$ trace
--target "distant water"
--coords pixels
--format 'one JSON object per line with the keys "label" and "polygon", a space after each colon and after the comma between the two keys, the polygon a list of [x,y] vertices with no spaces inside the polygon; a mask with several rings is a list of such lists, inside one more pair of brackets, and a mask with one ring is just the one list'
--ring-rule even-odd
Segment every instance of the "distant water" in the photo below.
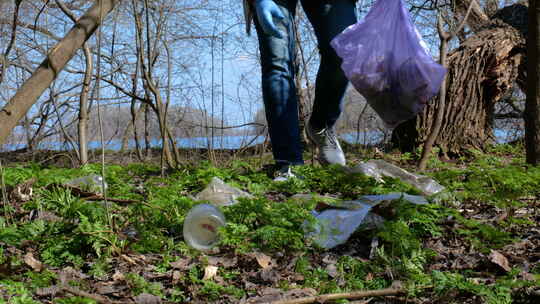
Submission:
{"label": "distant water", "polygon": [[[228,136],[204,137],[176,138],[177,146],[181,148],[202,149],[212,147],[215,149],[236,149],[244,147],[253,146],[264,142],[264,136],[248,136]],[[68,150],[72,148],[69,144],[53,142],[44,142],[38,145],[37,149],[59,150]],[[106,150],[120,151],[122,143],[118,140],[113,140],[106,143]],[[25,144],[18,144],[14,145],[4,145],[3,150],[6,151],[11,151],[21,149],[25,147]],[[101,141],[93,141],[88,143],[89,149],[97,149],[101,148]],[[150,139],[150,147],[160,147],[162,143],[162,139]],[[128,148],[135,148],[135,140],[130,140],[128,144]],[[144,147],[146,143],[142,140],[138,142]]]}
{"label": "distant water", "polygon": [[[215,149],[229,150],[252,146],[263,143],[266,137],[262,136],[248,135],[244,136],[235,136],[198,137],[186,138],[177,138],[177,145],[179,148],[198,149],[205,149],[211,147]],[[382,141],[384,137],[383,133],[379,131],[367,131],[369,132],[339,134],[340,138],[345,141],[352,144],[362,144],[371,145],[376,144]],[[520,133],[515,134],[503,129],[496,129],[494,132],[497,143],[503,143],[510,142],[524,135]],[[44,142],[37,146],[38,150],[42,149],[63,151],[73,148],[65,143]],[[116,151],[120,150],[122,141],[114,140],[106,143],[106,149]],[[11,144],[2,146],[1,151],[12,151],[25,148],[26,144]],[[102,144],[98,141],[89,142],[89,149],[100,149]],[[161,147],[161,139],[153,139],[150,143],[150,147]],[[135,143],[132,139],[127,146],[130,148],[135,148]],[[144,146],[144,141],[139,142]]]}

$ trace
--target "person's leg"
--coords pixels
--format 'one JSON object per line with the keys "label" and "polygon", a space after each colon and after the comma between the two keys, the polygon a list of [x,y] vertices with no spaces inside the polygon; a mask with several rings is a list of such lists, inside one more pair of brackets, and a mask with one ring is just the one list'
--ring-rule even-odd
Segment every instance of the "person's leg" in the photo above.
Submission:
{"label": "person's leg", "polygon": [[288,164],[297,165],[303,163],[300,136],[297,99],[294,82],[294,57],[295,51],[293,26],[294,16],[297,0],[274,0],[281,9],[285,18],[281,21],[274,20],[284,38],[277,38],[264,33],[257,19],[254,18],[258,37],[261,60],[263,97],[274,159],[279,164]]}
{"label": "person's leg", "polygon": [[347,27],[357,22],[355,4],[355,0],[301,0],[303,8],[314,29],[317,38],[321,61],[317,76],[313,111],[310,120],[311,126],[316,130],[333,127],[341,114],[343,98],[347,89],[348,81],[341,68],[342,61],[331,46],[330,41]]}

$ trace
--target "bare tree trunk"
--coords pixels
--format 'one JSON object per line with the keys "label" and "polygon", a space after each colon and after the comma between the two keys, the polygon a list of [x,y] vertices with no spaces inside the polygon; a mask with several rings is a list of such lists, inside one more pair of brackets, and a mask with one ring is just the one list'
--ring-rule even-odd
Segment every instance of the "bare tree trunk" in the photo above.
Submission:
{"label": "bare tree trunk", "polygon": [[[167,55],[167,88],[165,108],[165,125],[167,133],[174,155],[175,159],[174,161],[176,165],[180,164],[180,155],[174,134],[169,127],[167,119],[168,117],[168,113],[169,107],[171,103],[172,87],[172,54],[167,40],[163,38],[163,42]],[[223,114],[223,108],[222,110],[222,116]],[[223,118],[222,123],[223,125]],[[223,131],[222,134],[223,137]]]}
{"label": "bare tree trunk", "polygon": [[[134,137],[136,151],[139,161],[143,161],[144,158],[142,152],[140,145],[138,133],[137,119],[139,115],[144,109],[146,106],[143,102],[137,111],[136,106],[137,99],[133,96],[130,109],[131,110],[132,122]],[[132,79],[133,84],[132,85],[132,95],[136,97],[138,85],[138,80],[140,68],[140,63],[139,58],[137,55],[136,69]]]}
{"label": "bare tree trunk", "polygon": [[24,127],[27,143],[27,147],[29,151],[33,151],[34,149],[31,132],[31,122],[27,115],[25,115],[24,120]]}
{"label": "bare tree trunk", "polygon": [[131,110],[132,122],[134,139],[137,156],[140,161],[144,161],[144,157],[142,151],[138,133],[137,119],[140,113],[144,110],[145,110],[146,105],[142,103],[138,110],[134,109],[136,108],[136,100],[134,99],[133,98],[131,106]]}
{"label": "bare tree trunk", "polygon": [[[135,17],[135,21],[137,40],[137,50],[142,69],[141,69],[149,104],[152,108],[157,116],[162,142],[162,158],[164,158],[169,167],[175,167],[174,159],[169,147],[169,141],[166,124],[166,105],[163,101],[159,90],[152,76],[152,68],[154,60],[158,56],[154,53],[157,47],[151,48],[150,43],[152,37],[150,35],[150,28],[148,0],[144,0],[144,4],[146,19],[146,55],[144,52],[143,40],[142,36],[143,28],[142,22],[136,8],[136,4],[133,0],[133,9]],[[163,24],[158,23],[156,33],[155,42],[159,41],[162,33],[162,28]],[[155,106],[151,101],[150,94],[152,95],[155,102]],[[147,58],[145,63],[145,54]]]}
{"label": "bare tree trunk", "polygon": [[540,165],[540,62],[537,57],[540,53],[540,5],[539,0],[530,0],[528,13],[529,21],[529,35],[527,43],[527,56],[528,60],[527,79],[527,95],[525,113],[525,135],[526,157],[527,163],[534,165]]}
{"label": "bare tree trunk", "polygon": [[[149,106],[150,101],[148,101],[145,105],[144,128],[145,148],[145,156],[146,158],[150,158],[151,154],[151,140],[149,127],[150,123],[150,104]],[[149,98],[148,94],[147,96],[146,94],[146,98]]]}
{"label": "bare tree trunk", "polygon": [[136,99],[133,99],[131,115],[131,120],[125,130],[121,140],[121,146],[120,151],[125,151],[129,149],[129,141],[131,136],[135,133],[137,133],[137,130],[135,130],[136,126],[136,122],[139,115],[144,109],[145,108],[141,105],[137,110],[136,107]]}
{"label": "bare tree trunk", "polygon": [[83,82],[83,86],[80,97],[79,108],[78,136],[79,142],[80,158],[80,162],[81,166],[82,166],[88,163],[88,137],[87,133],[88,119],[88,99],[93,68],[92,55],[88,46],[84,43],[83,49],[86,63],[85,70],[85,74]]}
{"label": "bare tree trunk", "polygon": [[[299,122],[299,128],[302,133],[300,137],[302,146],[307,147],[307,139],[304,132],[301,131],[304,130],[312,108],[309,106],[313,101],[311,94],[311,87],[307,70],[308,68],[305,57],[304,47],[302,46],[300,34],[298,30],[300,21],[298,17],[294,23],[294,28],[297,50],[296,59],[294,63],[295,69],[295,83],[298,102]],[[302,89],[302,81],[301,77],[304,74],[307,88],[305,92]]]}
{"label": "bare tree trunk", "polygon": [[[85,42],[83,45],[83,50],[85,58],[85,75],[83,80],[83,84],[80,96],[79,103],[78,131],[79,151],[79,161],[81,166],[82,166],[88,163],[88,137],[87,133],[88,117],[88,99],[93,68],[92,53]],[[64,14],[70,18],[75,23],[77,22],[77,18],[65,4],[60,0],[55,0],[55,1]]]}
{"label": "bare tree trunk", "polygon": [[55,45],[46,58],[40,65],[34,73],[23,85],[17,92],[13,98],[0,110],[0,121],[2,121],[2,127],[0,130],[0,144],[3,144],[13,129],[35,103],[42,94],[49,86],[75,54],[91,36],[102,22],[99,16],[105,16],[109,14],[118,2],[118,0],[96,0],[94,5],[84,14],[61,41]]}
{"label": "bare tree trunk", "polygon": [[[441,87],[439,95],[439,103],[435,119],[429,134],[424,144],[421,157],[418,164],[418,170],[425,170],[433,145],[439,134],[442,124],[446,102],[446,75],[445,75],[441,84]],[[439,13],[437,26],[439,38],[441,42],[440,47],[440,52],[439,56],[440,64],[447,69],[448,43],[461,31],[471,11],[474,2],[471,2],[464,18],[456,29],[451,32],[445,32],[443,27],[441,15]]]}

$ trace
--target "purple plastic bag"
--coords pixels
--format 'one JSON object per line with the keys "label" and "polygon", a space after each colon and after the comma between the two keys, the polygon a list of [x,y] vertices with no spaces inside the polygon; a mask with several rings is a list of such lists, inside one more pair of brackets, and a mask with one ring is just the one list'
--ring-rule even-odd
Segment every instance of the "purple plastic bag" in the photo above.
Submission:
{"label": "purple plastic bag", "polygon": [[400,123],[413,117],[423,110],[429,100],[438,93],[442,81],[447,70],[434,61],[428,53],[424,42],[411,21],[410,15],[402,0],[378,0],[363,20],[349,27],[331,41],[332,46],[343,60],[342,68],[346,76],[388,127],[395,127]]}

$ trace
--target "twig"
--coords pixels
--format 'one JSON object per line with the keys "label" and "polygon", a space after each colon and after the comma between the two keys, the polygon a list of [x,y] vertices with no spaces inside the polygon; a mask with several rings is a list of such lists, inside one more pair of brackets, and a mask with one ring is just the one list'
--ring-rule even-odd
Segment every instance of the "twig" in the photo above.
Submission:
{"label": "twig", "polygon": [[8,199],[7,190],[5,182],[4,171],[4,167],[2,166],[2,162],[0,159],[0,184],[2,195],[1,199],[3,203],[4,213],[5,218],[9,221],[10,218],[9,213],[8,206],[7,208],[8,203]]}
{"label": "twig", "polygon": [[[100,98],[100,82],[101,81],[97,80],[94,87],[93,96],[91,97],[97,96],[97,109],[99,129],[100,136],[101,152],[101,165],[102,185],[103,197],[105,204],[105,209],[108,221],[109,226],[114,230],[113,222],[108,205],[107,190],[105,184],[106,175],[105,162],[105,149],[104,138],[103,121],[101,113]],[[101,76],[101,54],[102,32],[102,26],[100,26],[97,31],[97,46],[98,50],[97,59],[97,70],[96,72],[98,80]],[[102,4],[100,1],[99,14],[99,19],[100,23],[103,23],[104,14]]]}
{"label": "twig", "polygon": [[104,304],[109,304],[116,303],[100,295],[94,294],[89,293],[69,286],[63,285],[61,288],[62,290],[70,293],[74,295],[83,297],[88,298],[94,300],[99,303]]}
{"label": "twig", "polygon": [[345,293],[340,293],[321,295],[319,296],[307,297],[289,300],[283,300],[271,302],[273,304],[305,304],[319,302],[323,302],[331,300],[346,299],[358,299],[367,297],[388,296],[403,294],[406,290],[399,288],[389,288],[385,289],[365,291],[361,291]]}
{"label": "twig", "polygon": [[[107,201],[111,202],[120,203],[126,203],[124,204],[131,203],[136,203],[139,201],[127,199],[118,199],[107,197]],[[84,197],[82,199],[90,201],[104,201],[106,197],[98,195],[92,195],[94,196]]]}

